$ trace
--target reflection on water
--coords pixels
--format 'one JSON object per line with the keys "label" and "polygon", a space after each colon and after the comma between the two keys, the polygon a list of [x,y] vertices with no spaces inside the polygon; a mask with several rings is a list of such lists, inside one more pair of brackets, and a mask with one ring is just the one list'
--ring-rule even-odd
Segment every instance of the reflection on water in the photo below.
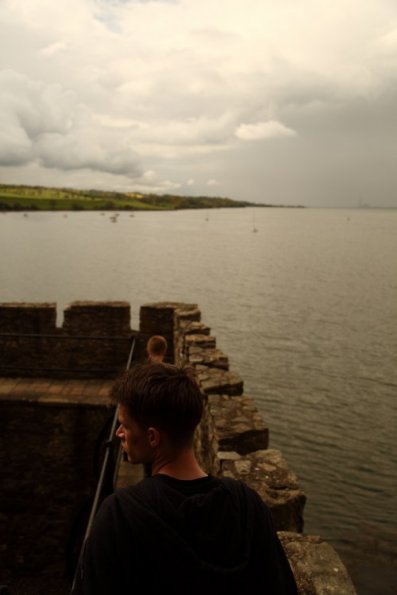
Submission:
{"label": "reflection on water", "polygon": [[[358,551],[365,557],[366,578],[360,582],[360,594],[387,593],[394,575],[389,558],[396,562],[397,456],[394,444],[397,426],[397,211],[365,210],[254,209],[256,233],[252,233],[252,209],[150,213],[119,213],[113,222],[101,213],[39,213],[0,215],[0,301],[57,301],[60,310],[72,300],[129,300],[132,308],[132,326],[138,327],[139,306],[145,302],[168,300],[199,303],[204,321],[212,327],[218,347],[230,356],[232,367],[242,375],[247,393],[254,397],[270,428],[270,446],[281,449],[308,495],[305,531],[318,534],[336,545],[355,567]],[[371,563],[384,574],[377,591],[371,591]]]}

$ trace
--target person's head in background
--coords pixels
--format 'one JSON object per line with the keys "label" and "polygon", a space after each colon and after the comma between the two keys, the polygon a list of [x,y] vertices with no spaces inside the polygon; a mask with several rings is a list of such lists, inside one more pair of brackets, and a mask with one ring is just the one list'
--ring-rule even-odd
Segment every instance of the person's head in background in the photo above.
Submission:
{"label": "person's head in background", "polygon": [[168,345],[166,339],[162,336],[155,335],[150,338],[147,343],[146,348],[147,355],[149,363],[159,363],[163,362],[167,351]]}

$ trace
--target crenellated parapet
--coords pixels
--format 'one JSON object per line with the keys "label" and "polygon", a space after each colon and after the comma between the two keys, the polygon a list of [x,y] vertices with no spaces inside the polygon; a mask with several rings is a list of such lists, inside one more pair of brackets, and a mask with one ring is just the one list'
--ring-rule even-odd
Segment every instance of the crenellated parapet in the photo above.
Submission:
{"label": "crenellated parapet", "polygon": [[217,348],[215,337],[211,335],[211,329],[201,321],[201,313],[196,304],[185,304],[159,303],[141,306],[141,333],[165,335],[171,346],[168,360],[180,364],[187,364],[195,367],[198,380],[206,400],[204,416],[196,434],[196,450],[202,466],[210,473],[240,479],[256,490],[270,509],[275,527],[278,532],[296,578],[300,595],[323,595],[330,592],[340,595],[355,595],[355,590],[347,571],[335,550],[318,536],[305,535],[303,515],[306,496],[299,486],[298,478],[290,469],[280,450],[269,448],[269,429],[251,397],[244,393],[244,383],[238,373],[230,370],[228,357]]}
{"label": "crenellated parapet", "polygon": [[131,340],[135,333],[130,329],[130,304],[126,302],[74,302],[65,309],[63,324],[59,328],[56,324],[57,312],[55,303],[0,303],[0,376],[11,377],[102,378],[113,377],[124,367],[127,360]]}
{"label": "crenellated parapet", "polygon": [[[100,446],[107,436],[109,416],[113,416],[109,398],[113,378],[124,371],[132,339],[135,343],[134,361],[144,361],[146,342],[151,335],[164,335],[168,343],[167,361],[194,367],[206,404],[203,418],[196,435],[196,449],[201,465],[211,474],[239,478],[256,490],[268,507],[296,578],[300,595],[324,595],[328,593],[355,595],[355,591],[346,569],[334,549],[319,537],[304,534],[303,514],[306,498],[295,475],[280,451],[269,447],[269,428],[253,399],[245,393],[243,379],[230,366],[229,358],[217,347],[216,338],[202,319],[197,304],[166,302],[145,304],[140,309],[140,327],[136,332],[130,329],[130,304],[126,302],[74,302],[65,311],[62,327],[56,326],[56,304],[0,304],[0,403],[3,425],[1,453],[6,511],[0,515],[0,524],[8,543],[1,543],[5,568],[16,567],[18,571],[38,569],[50,559],[55,564],[63,554],[59,545],[68,531],[78,500],[89,493],[95,479],[91,475],[91,459],[101,455]],[[136,467],[120,462],[117,486],[137,480]],[[22,421],[23,443],[19,438]],[[39,530],[44,522],[46,531]]]}

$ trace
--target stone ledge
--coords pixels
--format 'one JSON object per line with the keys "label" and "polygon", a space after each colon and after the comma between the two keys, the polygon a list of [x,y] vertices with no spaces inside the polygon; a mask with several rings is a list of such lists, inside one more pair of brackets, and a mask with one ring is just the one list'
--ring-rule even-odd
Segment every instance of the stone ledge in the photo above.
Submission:
{"label": "stone ledge", "polygon": [[280,530],[301,532],[303,528],[303,511],[306,500],[304,492],[299,489],[296,475],[290,471],[287,464],[280,451],[272,449],[253,452],[242,457],[236,453],[232,456],[218,451],[218,456],[220,460],[220,474],[242,480],[257,492],[271,511],[276,530]]}
{"label": "stone ledge", "polygon": [[175,303],[175,314],[179,321],[194,321],[199,322],[201,319],[201,311],[197,304],[191,304]]}
{"label": "stone ledge", "polygon": [[192,347],[197,346],[204,348],[216,348],[216,338],[210,335],[204,334],[185,334],[185,345],[188,349],[189,353]]}
{"label": "stone ledge", "polygon": [[190,363],[196,366],[201,365],[227,370],[229,370],[229,360],[227,356],[221,351],[217,349],[209,348],[202,348],[201,346],[195,345],[188,348],[188,358]]}
{"label": "stone ledge", "polygon": [[233,451],[243,455],[254,451],[266,449],[268,446],[268,441],[269,431],[265,424],[261,415],[258,411],[252,398],[247,396],[209,395],[208,397],[209,411],[213,418],[213,422],[215,426],[220,451]]}
{"label": "stone ledge", "polygon": [[202,389],[207,395],[212,394],[226,394],[232,396],[238,396],[243,394],[243,382],[239,374],[232,372],[200,365],[196,366],[198,380]]}
{"label": "stone ledge", "polygon": [[179,325],[181,330],[184,335],[191,335],[195,334],[206,335],[210,335],[210,327],[205,324],[201,322],[189,320],[181,320]]}
{"label": "stone ledge", "polygon": [[318,536],[309,536],[296,533],[279,531],[278,535],[289,561],[297,583],[299,595],[356,595],[356,590],[344,565],[335,550]]}
{"label": "stone ledge", "polygon": [[114,381],[100,380],[79,380],[69,379],[61,380],[50,378],[0,378],[0,402],[7,403],[29,404],[33,402],[44,405],[77,406],[91,407],[100,406],[110,406],[111,404],[109,395]]}

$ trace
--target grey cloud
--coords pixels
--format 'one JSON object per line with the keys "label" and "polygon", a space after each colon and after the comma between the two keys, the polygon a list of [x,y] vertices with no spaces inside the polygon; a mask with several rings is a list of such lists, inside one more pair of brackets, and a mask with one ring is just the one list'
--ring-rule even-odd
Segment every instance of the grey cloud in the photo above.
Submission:
{"label": "grey cloud", "polygon": [[33,81],[18,73],[11,71],[1,71],[0,76],[0,85],[2,89],[0,100],[0,166],[23,165],[37,160],[46,167],[66,170],[81,169],[85,168],[133,177],[142,175],[138,155],[130,147],[127,139],[122,140],[117,132],[95,123],[85,108],[77,104],[74,94],[64,90],[60,85],[45,84],[38,81]]}
{"label": "grey cloud", "polygon": [[[213,155],[213,169],[218,175],[228,167],[227,183],[223,185],[225,193],[236,197],[277,204],[304,204],[308,206],[357,206],[361,203],[367,203],[373,206],[390,206],[395,204],[395,189],[397,185],[397,171],[395,165],[395,148],[397,113],[397,92],[391,89],[388,93],[373,100],[358,97],[349,101],[330,103],[320,102],[304,105],[290,105],[281,112],[282,119],[298,132],[298,136],[290,139],[275,139],[271,142],[258,140],[254,147],[249,143],[240,146],[240,151],[227,156]],[[250,186],[248,192],[245,173],[247,162],[251,167]]]}
{"label": "grey cloud", "polygon": [[32,142],[15,117],[13,117],[1,110],[0,121],[0,165],[7,166],[27,164],[31,160],[32,146]]}
{"label": "grey cloud", "polygon": [[63,136],[58,134],[43,134],[36,144],[35,149],[39,162],[46,167],[67,170],[89,169],[119,175],[125,175],[132,178],[139,177],[142,173],[137,154],[127,147],[118,147],[118,139],[110,133],[107,137],[100,138],[98,131],[82,130],[73,131],[70,135]]}
{"label": "grey cloud", "polygon": [[0,85],[1,89],[0,102],[0,165],[18,165],[27,163],[33,158],[33,144],[37,135],[44,131],[56,130],[60,131],[65,130],[67,123],[62,105],[65,98],[58,85],[45,86],[41,83],[31,81],[26,77],[10,70],[0,71]]}

